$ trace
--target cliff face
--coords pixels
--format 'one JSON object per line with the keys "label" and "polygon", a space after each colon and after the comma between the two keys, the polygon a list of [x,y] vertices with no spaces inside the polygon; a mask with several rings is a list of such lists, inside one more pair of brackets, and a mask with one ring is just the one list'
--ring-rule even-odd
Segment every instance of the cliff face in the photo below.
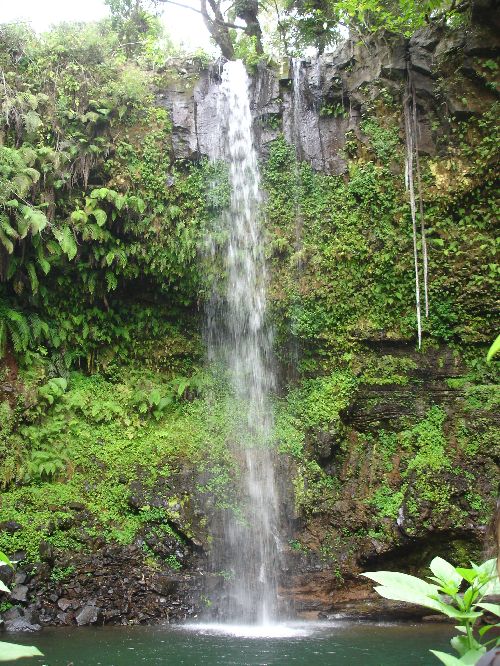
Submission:
{"label": "cliff face", "polygon": [[[409,39],[388,33],[346,43],[336,52],[314,60],[289,63],[280,71],[262,68],[253,76],[252,105],[268,200],[269,261],[273,269],[269,291],[277,323],[283,385],[301,386],[342,369],[355,379],[355,387],[325,419],[304,418],[304,448],[290,458],[288,472],[296,490],[283,504],[289,533],[288,564],[283,579],[283,596],[292,600],[298,612],[352,608],[377,614],[358,600],[370,593],[355,577],[357,571],[384,567],[421,571],[435,553],[456,561],[483,555],[486,526],[498,483],[498,449],[494,441],[498,426],[492,373],[473,370],[483,364],[481,345],[493,337],[491,317],[495,307],[486,287],[482,293],[474,285],[491,262],[477,251],[480,236],[492,234],[493,211],[485,206],[485,218],[475,217],[476,202],[488,196],[491,175],[475,170],[481,160],[490,163],[473,128],[490,117],[497,98],[498,14],[489,3],[475,3],[471,26],[452,29],[443,25],[424,28]],[[430,311],[423,351],[416,350],[409,312],[412,268],[408,226],[409,206],[403,189],[405,135],[402,109],[409,99],[414,107],[430,259]],[[219,76],[217,66],[202,75],[193,92],[165,90],[160,97],[173,119],[173,151],[178,159],[195,160],[208,153],[208,145],[217,138],[212,122]],[[346,233],[331,211],[359,176],[372,168],[381,185],[368,210],[362,193],[343,213],[355,235],[369,237],[368,246],[349,235],[350,248],[337,249]],[[374,310],[369,290],[385,292],[384,317]],[[399,276],[387,285],[382,284],[395,264],[400,264]],[[377,270],[377,257],[385,248],[387,272]],[[405,305],[397,299],[401,283],[407,284]],[[357,203],[368,219],[361,223],[354,209]],[[324,188],[342,191],[329,201]],[[408,238],[400,245],[394,242],[392,233]],[[342,315],[346,309],[363,310],[352,317]],[[298,388],[302,400],[308,400],[307,390]],[[303,370],[297,385],[297,362]],[[376,231],[387,223],[391,232]],[[366,290],[366,300],[356,300]],[[464,243],[463,254],[455,245]]]}
{"label": "cliff face", "polygon": [[[288,143],[295,146],[299,159],[312,165],[315,170],[330,174],[345,174],[347,169],[347,161],[343,153],[348,133],[352,130],[361,141],[364,137],[359,123],[364,115],[377,115],[376,106],[383,90],[384,95],[402,103],[408,78],[415,91],[418,111],[420,153],[433,156],[439,153],[440,143],[449,139],[451,119],[465,119],[485,112],[497,98],[495,87],[487,84],[494,80],[496,70],[484,65],[485,60],[497,58],[500,45],[497,28],[498,12],[491,3],[475,3],[471,25],[463,29],[451,29],[443,25],[426,27],[408,39],[389,33],[366,37],[359,41],[348,40],[334,53],[296,63],[299,68],[300,95],[292,90],[293,62],[282,63],[281,71],[260,67],[253,78],[252,99],[256,137],[262,158],[267,158],[270,143],[283,133]],[[209,147],[217,138],[215,106],[221,65],[217,64],[209,70],[194,74],[200,79],[187,87],[182,77],[159,94],[159,103],[169,110],[173,124],[172,149],[176,159],[198,159],[209,154]]]}
{"label": "cliff face", "polygon": [[[370,584],[360,582],[357,572],[378,567],[420,572],[436,554],[461,564],[483,555],[486,528],[498,485],[498,401],[494,369],[485,363],[485,349],[494,336],[496,260],[493,228],[498,64],[498,15],[491,2],[475,2],[470,25],[429,27],[406,39],[389,33],[346,42],[336,53],[275,68],[259,68],[253,76],[252,103],[265,194],[269,297],[280,386],[276,414],[283,542],[282,602],[301,614],[348,612],[369,617],[389,612],[374,603]],[[227,427],[221,410],[208,418],[204,401],[198,314],[193,306],[182,310],[167,288],[161,311],[154,287],[131,271],[125,288],[113,303],[117,328],[103,335],[101,364],[90,377],[79,373],[42,403],[21,381],[15,361],[10,356],[0,388],[14,435],[22,419],[14,409],[22,397],[28,416],[22,430],[25,441],[69,443],[72,470],[64,483],[13,484],[3,498],[0,544],[28,560],[14,581],[19,608],[7,610],[10,625],[145,622],[196,616],[224,590],[224,572],[210,572],[207,555],[219,532],[222,514],[238,505],[238,480],[224,444]],[[188,63],[166,73],[156,101],[169,112],[173,130],[151,133],[145,122],[127,137],[126,156],[142,142],[150,152],[147,175],[158,192],[173,190],[165,207],[188,211],[187,237],[199,230],[208,179],[224,192],[224,170],[198,164],[219,138],[215,124],[220,65],[205,69]],[[405,186],[404,104],[414,109],[429,263],[429,317],[423,317],[423,347],[417,348],[410,206]],[[177,275],[177,263],[164,263],[159,250],[146,263]],[[168,224],[138,231],[166,236],[180,212],[174,210]],[[50,368],[32,382],[58,375],[62,362],[54,352]],[[132,159],[127,188],[145,165]],[[145,330],[149,336],[139,349],[126,345]],[[183,264],[197,261],[193,242]],[[135,242],[137,254],[153,236]],[[161,323],[151,321],[153,307],[161,314]],[[422,280],[422,239],[417,239]],[[160,398],[167,395],[170,401],[160,410]],[[131,368],[119,365],[133,355]],[[185,290],[195,302],[191,282]]]}

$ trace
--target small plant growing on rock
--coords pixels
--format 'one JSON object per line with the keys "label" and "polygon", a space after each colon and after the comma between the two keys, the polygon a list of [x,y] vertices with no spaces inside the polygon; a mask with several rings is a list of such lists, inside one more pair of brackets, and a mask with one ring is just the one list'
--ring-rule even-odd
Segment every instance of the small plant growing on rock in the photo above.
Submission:
{"label": "small plant growing on rock", "polygon": [[485,602],[485,596],[500,593],[500,587],[495,567],[496,562],[492,559],[479,566],[472,564],[470,569],[455,567],[438,556],[431,561],[430,568],[434,575],[429,578],[432,582],[402,573],[388,571],[366,572],[363,575],[379,584],[375,589],[383,598],[417,604],[437,611],[454,620],[459,634],[451,639],[451,644],[459,656],[432,650],[431,651],[445,666],[474,665],[489,647],[500,645],[500,638],[480,642],[490,629],[500,627],[500,621],[493,625],[489,624],[477,628],[485,611],[500,619],[500,605]]}

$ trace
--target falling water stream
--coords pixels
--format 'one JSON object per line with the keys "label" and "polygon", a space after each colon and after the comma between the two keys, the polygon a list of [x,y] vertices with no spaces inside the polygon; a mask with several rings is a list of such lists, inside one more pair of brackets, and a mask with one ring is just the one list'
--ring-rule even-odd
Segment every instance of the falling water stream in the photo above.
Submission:
{"label": "falling water stream", "polygon": [[218,241],[216,252],[223,254],[225,283],[212,298],[207,312],[209,356],[225,363],[234,400],[237,405],[238,420],[230,437],[230,444],[241,471],[240,500],[243,514],[238,517],[228,511],[224,521],[224,539],[213,547],[216,566],[225,564],[229,571],[225,594],[218,604],[218,617],[224,621],[265,625],[273,622],[277,615],[277,571],[278,567],[277,502],[274,464],[271,443],[273,416],[269,396],[274,384],[272,365],[272,334],[266,323],[266,271],[261,223],[261,194],[257,155],[253,144],[252,123],[249,95],[249,82],[243,62],[237,61],[224,64],[219,92],[218,123],[222,139],[222,154],[212,156],[228,162],[231,193],[230,204],[222,219],[223,245]]}

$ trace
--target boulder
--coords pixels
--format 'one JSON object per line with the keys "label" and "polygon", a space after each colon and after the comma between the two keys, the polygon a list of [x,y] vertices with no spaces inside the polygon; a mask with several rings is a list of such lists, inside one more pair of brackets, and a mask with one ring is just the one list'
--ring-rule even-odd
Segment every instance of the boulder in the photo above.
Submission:
{"label": "boulder", "polygon": [[76,614],[75,619],[78,626],[82,626],[94,624],[98,623],[100,618],[100,608],[92,605],[86,605]]}
{"label": "boulder", "polygon": [[57,606],[64,612],[68,610],[68,609],[72,607],[72,602],[70,599],[64,598],[60,598],[57,602]]}
{"label": "boulder", "polygon": [[11,620],[5,620],[4,625],[5,631],[10,632],[33,632],[41,630],[41,626],[38,624],[33,624],[24,617],[18,617]]}
{"label": "boulder", "polygon": [[51,563],[54,559],[54,550],[53,545],[47,542],[42,541],[39,546],[39,551],[41,560]]}
{"label": "boulder", "polygon": [[14,533],[23,529],[23,526],[19,523],[15,521],[11,520],[12,521],[4,521],[0,523],[0,531],[9,533],[10,534],[14,534]]}
{"label": "boulder", "polygon": [[12,590],[10,595],[12,600],[23,602],[27,602],[28,586],[24,585],[16,585]]}

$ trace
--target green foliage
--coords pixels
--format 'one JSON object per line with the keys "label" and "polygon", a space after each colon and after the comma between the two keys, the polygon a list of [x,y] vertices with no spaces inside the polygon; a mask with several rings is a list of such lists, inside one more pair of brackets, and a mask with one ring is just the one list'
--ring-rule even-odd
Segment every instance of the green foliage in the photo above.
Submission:
{"label": "green foliage", "polygon": [[[1,520],[17,520],[24,528],[13,535],[0,534],[1,548],[26,551],[34,562],[42,539],[61,549],[81,550],[94,535],[126,545],[151,528],[174,537],[171,520],[189,534],[182,497],[166,496],[166,509],[130,507],[130,482],[139,478],[148,490],[181,471],[202,479],[196,487],[198,496],[213,495],[216,509],[238,511],[236,466],[227,448],[227,435],[239,427],[242,410],[228,392],[225,378],[201,371],[200,305],[223,271],[221,264],[208,269],[199,256],[208,231],[223,245],[225,238],[218,221],[230,198],[228,170],[224,163],[172,161],[172,126],[166,110],[155,106],[154,92],[172,80],[189,89],[194,79],[171,66],[158,42],[158,21],[139,3],[111,0],[112,20],[89,26],[61,26],[40,37],[19,26],[1,26],[0,65],[4,73],[0,149],[0,350],[11,366],[21,365],[13,396],[0,394]],[[494,365],[487,366],[481,344],[491,341],[498,248],[488,222],[497,213],[494,201],[494,161],[498,146],[495,108],[464,122],[449,118],[452,133],[439,148],[439,159],[421,156],[429,244],[431,311],[423,326],[429,357],[413,355],[414,317],[411,229],[403,177],[403,147],[399,133],[400,114],[391,92],[370,90],[373,103],[362,119],[360,135],[349,132],[339,157],[347,161],[343,176],[327,176],[296,160],[295,150],[279,136],[262,166],[269,275],[269,305],[279,361],[297,372],[287,394],[276,399],[275,439],[280,453],[292,457],[296,506],[300,515],[332,520],[346,494],[359,504],[365,523],[359,534],[325,533],[319,550],[341,576],[340,548],[348,552],[365,535],[389,541],[401,510],[408,534],[422,534],[437,522],[453,529],[484,521],[490,505],[489,486],[478,488],[477,468],[489,465],[499,440],[486,412],[494,409]],[[324,45],[336,36],[339,16],[362,34],[384,28],[407,33],[423,23],[425,11],[439,11],[442,3],[342,2],[324,6],[295,6],[299,21],[289,27],[296,47],[314,41]],[[457,352],[454,361],[437,354],[437,364],[467,365],[465,377],[448,379],[448,390],[460,392],[462,414],[446,417],[445,410],[420,395],[425,362],[444,342]],[[363,433],[345,425],[358,397],[374,408],[383,407],[382,395],[403,395],[420,396],[394,418],[363,423]],[[262,59],[246,34],[235,48],[252,68]],[[344,118],[343,105],[325,99],[319,115]],[[81,525],[72,526],[68,503],[78,501],[86,507]],[[281,116],[272,114],[263,122],[276,130]],[[482,68],[487,78],[496,69],[483,57]],[[397,355],[384,350],[393,343],[400,346]],[[328,442],[324,452],[317,453],[320,440]],[[420,417],[410,416],[416,401]]]}
{"label": "green foliage", "polygon": [[323,104],[320,110],[320,116],[325,117],[344,118],[348,116],[348,112],[341,103],[334,103],[332,104]]}
{"label": "green foliage", "polygon": [[350,403],[357,385],[355,378],[348,372],[337,371],[326,377],[321,377],[304,381],[301,389],[296,393],[292,393],[289,398],[292,403],[294,411],[306,428],[312,428],[327,429],[340,419],[340,414]]}
{"label": "green foliage", "polygon": [[75,566],[68,566],[66,567],[53,567],[51,572],[50,579],[55,582],[60,582],[68,578],[75,570]]}
{"label": "green foliage", "polygon": [[288,0],[285,4],[286,15],[281,22],[281,33],[285,32],[287,47],[292,50],[292,55],[302,51],[309,46],[316,46],[321,52],[340,39],[341,34],[339,30],[340,25],[348,26],[351,32],[366,36],[368,33],[384,30],[409,36],[416,30],[425,25],[430,16],[441,13],[451,21],[456,17],[455,6],[445,0],[424,0],[417,2],[402,0],[332,0],[328,2],[303,2],[299,0]]}
{"label": "green foliage", "polygon": [[166,562],[170,567],[170,568],[176,571],[180,570],[182,568],[182,564],[179,562],[175,555],[170,555],[166,558]]}
{"label": "green foliage", "polygon": [[[112,541],[131,544],[145,524],[158,524],[162,531],[176,539],[181,538],[165,521],[173,520],[183,526],[183,532],[189,536],[190,528],[184,517],[182,506],[186,499],[173,494],[164,498],[167,508],[160,510],[150,506],[138,512],[129,505],[130,482],[140,477],[146,490],[154,487],[157,479],[166,479],[181,468],[203,474],[207,484],[199,492],[210,492],[221,506],[231,506],[231,459],[225,446],[229,426],[222,401],[218,402],[216,411],[208,410],[203,391],[209,379],[177,377],[170,381],[163,374],[131,369],[112,382],[98,375],[71,374],[65,391],[50,405],[43,397],[25,413],[25,420],[7,435],[8,449],[2,451],[4,458],[3,472],[9,476],[2,483],[8,487],[3,493],[0,520],[17,520],[23,528],[12,535],[0,533],[0,547],[11,553],[17,550],[27,551],[29,561],[37,561],[40,541],[47,541],[59,549],[81,550],[86,545],[86,537],[98,535]],[[142,414],[135,408],[135,393],[139,388],[148,394],[171,395],[174,388],[176,396],[171,405],[156,416],[153,411]],[[79,502],[87,508],[84,524],[73,524],[70,519],[73,513],[67,507],[69,502]]]}
{"label": "green foliage", "polygon": [[[85,357],[91,370],[95,369],[97,348],[132,335],[113,320],[112,296],[133,289],[138,279],[144,282],[141,292],[158,294],[169,307],[190,306],[196,299],[201,285],[196,254],[212,204],[205,199],[207,165],[173,166],[170,162],[171,149],[170,124],[166,111],[155,106],[152,91],[156,75],[152,44],[159,36],[156,19],[133,3],[113,3],[113,26],[107,21],[90,26],[61,25],[40,37],[9,25],[1,28],[4,40],[0,49],[5,91],[1,128],[4,138],[0,151],[0,245],[5,249],[0,260],[0,302],[6,303],[0,315],[0,349],[11,343],[17,352],[35,351],[42,338],[50,354],[59,349],[68,365],[73,365]],[[131,52],[120,41],[132,26],[141,36]],[[29,335],[30,318],[36,318],[39,335]],[[108,330],[95,330],[94,321],[98,317]],[[16,58],[18,52],[26,53],[27,58]],[[95,331],[95,344],[88,344]]]}
{"label": "green foliage", "polygon": [[430,650],[441,662],[448,665],[459,664],[475,664],[490,646],[497,646],[500,642],[498,638],[482,643],[480,639],[492,628],[500,626],[500,621],[495,625],[487,625],[479,629],[477,638],[474,631],[486,610],[500,618],[500,606],[483,602],[485,597],[492,594],[498,594],[499,586],[495,560],[490,560],[479,566],[473,564],[471,569],[455,567],[441,557],[435,557],[429,566],[433,574],[431,583],[406,574],[388,571],[368,572],[361,574],[379,584],[375,589],[384,598],[417,604],[438,612],[454,620],[457,629],[460,633],[451,640],[451,645],[458,654],[459,658],[434,650]]}
{"label": "green foliage", "polygon": [[235,58],[242,60],[245,64],[249,71],[255,72],[258,65],[266,61],[266,57],[263,53],[259,53],[257,36],[250,36],[246,34],[240,34],[235,41],[234,46],[234,50]]}

